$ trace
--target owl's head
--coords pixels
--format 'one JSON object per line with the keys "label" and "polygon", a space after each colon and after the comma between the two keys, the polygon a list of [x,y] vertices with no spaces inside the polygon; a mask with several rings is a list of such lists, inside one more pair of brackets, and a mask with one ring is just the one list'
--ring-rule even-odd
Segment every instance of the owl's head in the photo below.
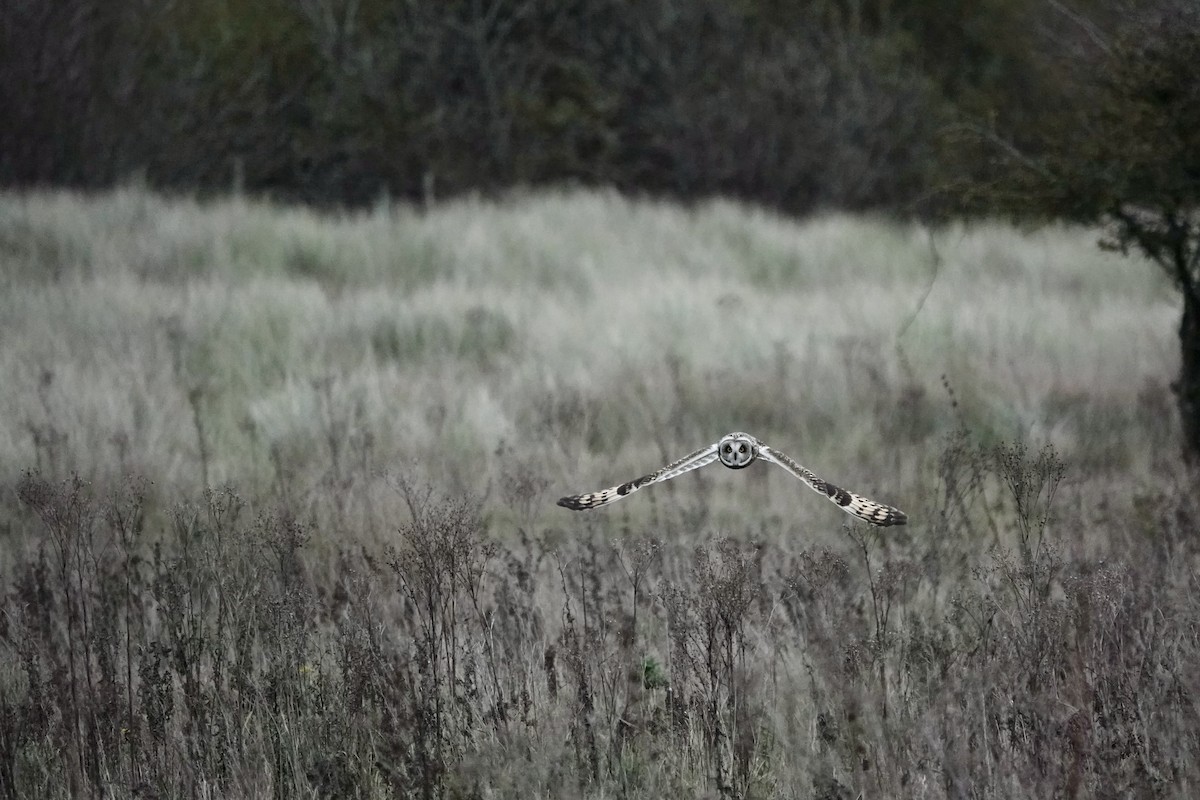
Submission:
{"label": "owl's head", "polygon": [[751,435],[740,432],[733,432],[722,437],[718,444],[718,453],[721,463],[732,469],[741,469],[751,464],[759,455],[759,442]]}

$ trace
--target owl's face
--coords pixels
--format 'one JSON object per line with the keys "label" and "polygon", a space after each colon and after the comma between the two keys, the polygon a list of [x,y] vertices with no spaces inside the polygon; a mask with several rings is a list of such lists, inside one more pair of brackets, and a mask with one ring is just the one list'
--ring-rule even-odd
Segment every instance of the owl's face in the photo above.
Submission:
{"label": "owl's face", "polygon": [[758,456],[758,443],[756,439],[748,434],[736,432],[725,436],[718,442],[718,453],[721,463],[732,469],[741,469],[752,463]]}

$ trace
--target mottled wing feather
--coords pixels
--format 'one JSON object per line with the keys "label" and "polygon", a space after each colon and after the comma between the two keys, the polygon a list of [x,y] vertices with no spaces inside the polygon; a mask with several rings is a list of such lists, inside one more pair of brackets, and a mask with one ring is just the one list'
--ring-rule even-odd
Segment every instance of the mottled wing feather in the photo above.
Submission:
{"label": "mottled wing feather", "polygon": [[907,515],[898,509],[881,504],[836,486],[822,479],[786,455],[763,444],[760,448],[760,456],[766,460],[782,467],[801,480],[814,490],[824,495],[848,513],[877,526],[903,525],[907,523]]}
{"label": "mottled wing feather", "polygon": [[574,510],[585,510],[595,508],[616,501],[645,486],[670,479],[713,462],[718,459],[717,444],[712,444],[678,460],[650,474],[621,485],[589,493],[561,498],[556,502],[560,506]]}

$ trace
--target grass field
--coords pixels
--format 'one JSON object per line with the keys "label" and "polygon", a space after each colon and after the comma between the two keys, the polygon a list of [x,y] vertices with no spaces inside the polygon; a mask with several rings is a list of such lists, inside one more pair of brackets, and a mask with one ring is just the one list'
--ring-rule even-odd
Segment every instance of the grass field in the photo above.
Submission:
{"label": "grass field", "polygon": [[[595,191],[560,191],[332,216],[235,197],[203,202],[130,190],[90,197],[60,192],[0,195],[0,796],[278,797],[1191,797],[1200,781],[1199,654],[1195,485],[1180,466],[1171,382],[1177,367],[1177,297],[1153,267],[1096,249],[1097,232],[1059,227],[1024,232],[995,223],[937,229],[837,214],[798,222],[726,201],[683,207]],[[588,515],[555,507],[557,496],[609,486],[648,472],[734,429],[752,432],[828,479],[908,511],[909,527],[870,532],[776,468],[702,469]]]}

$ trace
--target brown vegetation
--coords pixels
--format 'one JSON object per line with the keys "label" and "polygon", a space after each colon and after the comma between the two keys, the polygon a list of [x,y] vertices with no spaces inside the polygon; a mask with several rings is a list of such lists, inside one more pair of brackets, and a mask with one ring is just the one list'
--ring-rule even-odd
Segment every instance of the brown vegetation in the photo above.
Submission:
{"label": "brown vegetation", "polygon": [[[18,526],[40,525],[42,535],[10,556],[0,632],[0,786],[5,796],[274,796],[451,797],[605,796],[1018,797],[1188,796],[1197,781],[1197,673],[1194,501],[1183,491],[1141,493],[1136,514],[1125,518],[1061,502],[1062,465],[1054,451],[979,447],[960,433],[944,443],[936,487],[918,535],[895,537],[853,525],[834,548],[760,535],[750,514],[744,528],[692,548],[679,544],[687,519],[673,515],[610,542],[580,532],[567,539],[552,530],[501,541],[491,537],[475,503],[396,484],[410,511],[388,556],[342,540],[330,564],[316,566],[305,557],[311,529],[284,512],[252,506],[230,489],[212,491],[161,516],[147,513],[143,484],[134,482],[107,496],[78,480],[52,481],[31,472],[16,487]],[[1089,557],[1087,542],[1098,528],[1129,546],[1110,558]]]}

